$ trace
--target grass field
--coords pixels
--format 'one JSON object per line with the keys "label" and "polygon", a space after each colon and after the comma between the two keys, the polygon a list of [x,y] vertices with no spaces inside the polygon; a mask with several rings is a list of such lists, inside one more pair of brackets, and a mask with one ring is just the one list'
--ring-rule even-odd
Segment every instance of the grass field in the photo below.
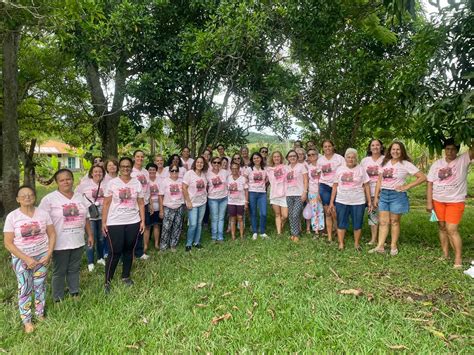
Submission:
{"label": "grass field", "polygon": [[[177,254],[152,252],[149,260],[136,262],[133,274],[135,285],[127,289],[116,280],[111,294],[106,297],[103,292],[103,267],[90,274],[84,266],[81,276],[82,295],[79,301],[68,298],[61,304],[53,304],[48,294],[46,319],[31,336],[23,334],[16,304],[16,281],[5,249],[1,252],[0,297],[0,351],[24,353],[213,352],[364,352],[441,352],[474,353],[473,310],[474,281],[459,271],[452,269],[452,262],[441,261],[436,226],[428,221],[428,215],[424,210],[424,186],[410,192],[412,211],[402,219],[400,254],[395,257],[367,254],[368,246],[359,254],[352,249],[350,237],[345,251],[338,252],[336,245],[306,237],[296,246],[287,237],[277,238],[269,215],[269,240],[235,242],[227,241],[222,245],[209,244],[209,233],[204,234],[204,249],[185,254],[182,246]],[[473,173],[470,177],[470,199],[460,228],[464,243],[465,264],[474,256]],[[341,290],[357,289],[362,293],[358,296],[341,294]],[[368,229],[364,226],[363,237],[367,242]]]}

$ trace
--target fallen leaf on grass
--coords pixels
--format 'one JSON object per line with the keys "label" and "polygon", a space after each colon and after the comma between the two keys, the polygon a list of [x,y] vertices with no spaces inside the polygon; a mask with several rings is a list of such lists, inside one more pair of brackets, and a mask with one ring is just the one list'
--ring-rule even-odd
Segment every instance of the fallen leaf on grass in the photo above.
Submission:
{"label": "fallen leaf on grass", "polygon": [[275,313],[273,309],[269,308],[268,310],[267,308],[267,311],[270,315],[273,321],[275,318]]}
{"label": "fallen leaf on grass", "polygon": [[316,279],[318,278],[314,275],[307,273],[305,273],[304,276],[305,278]]}
{"label": "fallen leaf on grass", "polygon": [[374,295],[372,293],[368,293],[367,296],[367,300],[370,302],[374,300]]}
{"label": "fallen leaf on grass", "polygon": [[234,305],[233,307],[232,305],[232,309],[235,310],[239,310],[239,308],[238,307]]}
{"label": "fallen leaf on grass", "polygon": [[221,295],[223,296],[220,297],[225,297],[230,295],[233,293],[231,292],[227,292]]}
{"label": "fallen leaf on grass", "polygon": [[245,289],[246,288],[250,286],[250,282],[246,280],[246,281],[243,282],[242,285]]}
{"label": "fallen leaf on grass", "polygon": [[430,327],[422,327],[431,333],[435,336],[447,342],[448,341],[443,333],[439,331],[434,328]]}
{"label": "fallen leaf on grass", "polygon": [[449,336],[448,339],[450,341],[463,338],[462,336],[454,334],[453,334]]}
{"label": "fallen leaf on grass", "polygon": [[389,348],[393,350],[408,350],[409,348],[404,345],[388,345]]}
{"label": "fallen leaf on grass", "polygon": [[346,289],[344,290],[340,290],[339,293],[341,294],[348,295],[361,296],[363,293],[364,292],[360,289]]}
{"label": "fallen leaf on grass", "polygon": [[230,319],[231,317],[232,319],[232,314],[228,312],[229,313],[227,313],[223,315],[214,317],[211,322],[214,326],[215,325],[221,321]]}
{"label": "fallen leaf on grass", "polygon": [[413,303],[414,301],[412,297],[408,296],[406,299],[408,302]]}
{"label": "fallen leaf on grass", "polygon": [[148,324],[149,322],[147,318],[143,317],[142,321],[144,322],[142,323]]}
{"label": "fallen leaf on grass", "polygon": [[208,305],[207,304],[199,303],[200,304],[196,304],[195,306],[201,308],[207,307]]}
{"label": "fallen leaf on grass", "polygon": [[203,335],[205,338],[209,338],[211,334],[211,330],[213,329],[209,329],[209,330],[204,332]]}
{"label": "fallen leaf on grass", "polygon": [[203,288],[207,286],[207,283],[203,282],[200,283],[195,286],[195,289],[199,289]]}
{"label": "fallen leaf on grass", "polygon": [[139,348],[139,346],[134,344],[130,345],[125,345],[125,347],[130,349],[134,349],[138,350]]}

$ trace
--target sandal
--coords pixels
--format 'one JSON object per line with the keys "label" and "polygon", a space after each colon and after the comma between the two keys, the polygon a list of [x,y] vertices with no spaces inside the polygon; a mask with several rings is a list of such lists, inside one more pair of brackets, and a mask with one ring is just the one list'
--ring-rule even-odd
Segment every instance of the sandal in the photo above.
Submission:
{"label": "sandal", "polygon": [[368,252],[368,253],[373,254],[373,253],[384,254],[385,252],[385,250],[383,249],[379,249],[376,247],[377,248],[370,249]]}
{"label": "sandal", "polygon": [[395,256],[398,255],[399,252],[398,249],[391,249],[390,254],[391,256]]}
{"label": "sandal", "polygon": [[462,264],[455,264],[454,263],[453,268],[458,270],[461,269],[462,269]]}

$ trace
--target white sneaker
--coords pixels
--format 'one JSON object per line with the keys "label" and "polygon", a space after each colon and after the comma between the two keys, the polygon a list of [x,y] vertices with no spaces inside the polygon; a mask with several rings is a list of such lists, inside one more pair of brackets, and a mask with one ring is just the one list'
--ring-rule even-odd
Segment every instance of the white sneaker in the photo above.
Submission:
{"label": "white sneaker", "polygon": [[260,234],[260,237],[263,239],[269,238],[268,237],[266,233],[262,233],[264,234]]}
{"label": "white sneaker", "polygon": [[252,236],[253,241],[254,240],[257,240],[258,236],[257,232],[256,234],[255,232]]}
{"label": "white sneaker", "polygon": [[105,260],[101,258],[102,259],[98,259],[97,261],[97,264],[100,264],[105,266],[106,264]]}
{"label": "white sneaker", "polygon": [[140,258],[141,260],[145,260],[149,259],[149,256],[147,254],[143,254]]}
{"label": "white sneaker", "polygon": [[93,272],[95,267],[94,264],[88,264],[88,270],[89,272]]}
{"label": "white sneaker", "polygon": [[470,268],[464,271],[464,275],[465,274],[471,277],[472,278],[474,278],[474,266],[471,266]]}

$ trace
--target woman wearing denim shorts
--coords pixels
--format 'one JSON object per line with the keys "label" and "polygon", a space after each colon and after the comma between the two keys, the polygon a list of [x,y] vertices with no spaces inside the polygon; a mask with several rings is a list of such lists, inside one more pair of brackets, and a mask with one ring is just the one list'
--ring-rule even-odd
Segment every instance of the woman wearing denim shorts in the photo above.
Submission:
{"label": "woman wearing denim shorts", "polygon": [[[426,181],[426,176],[415,166],[411,162],[403,143],[395,141],[390,145],[384,158],[376,187],[374,199],[374,208],[379,208],[379,235],[378,244],[375,248],[370,250],[369,253],[385,253],[384,246],[390,227],[391,237],[391,249],[390,253],[393,257],[398,254],[398,248],[397,244],[400,232],[400,225],[401,215],[409,212],[409,201],[406,191]],[[410,175],[414,175],[417,179],[409,184],[405,184],[406,178]]]}

